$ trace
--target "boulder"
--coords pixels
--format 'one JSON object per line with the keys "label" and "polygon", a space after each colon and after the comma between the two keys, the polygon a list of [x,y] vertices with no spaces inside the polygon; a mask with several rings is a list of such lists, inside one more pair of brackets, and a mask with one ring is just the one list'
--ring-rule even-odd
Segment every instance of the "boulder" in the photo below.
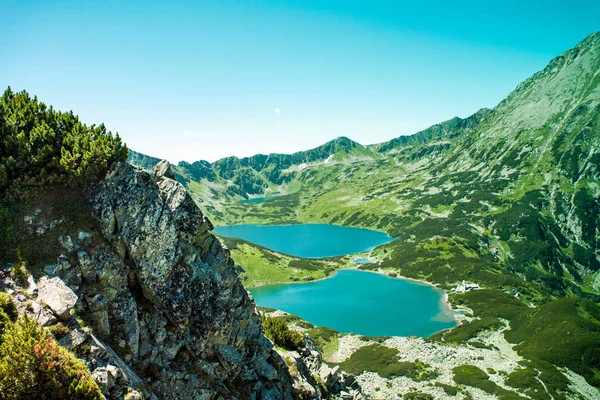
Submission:
{"label": "boulder", "polygon": [[172,169],[170,163],[166,160],[161,160],[160,162],[155,165],[152,169],[153,174],[156,179],[164,177],[167,178],[171,179],[175,179],[175,177]]}
{"label": "boulder", "polygon": [[74,307],[78,299],[77,295],[59,278],[55,277],[50,279],[46,277],[41,277],[38,283],[38,301],[45,303],[53,310],[55,314],[62,318],[68,317],[72,308]]}

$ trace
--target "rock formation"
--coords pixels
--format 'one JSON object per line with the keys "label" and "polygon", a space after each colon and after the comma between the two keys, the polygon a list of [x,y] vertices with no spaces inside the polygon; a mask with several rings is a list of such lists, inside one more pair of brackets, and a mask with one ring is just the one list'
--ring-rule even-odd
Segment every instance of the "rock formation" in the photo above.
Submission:
{"label": "rock formation", "polygon": [[[53,326],[60,322],[64,328],[53,330],[60,344],[84,359],[105,396],[109,398],[194,399],[278,399],[313,398],[322,394],[321,388],[298,382],[316,382],[312,374],[318,375],[321,362],[302,367],[302,372],[291,376],[286,363],[263,333],[259,314],[251,297],[241,284],[229,252],[210,232],[212,225],[192,200],[185,188],[174,179],[169,163],[160,162],[151,172],[119,162],[109,170],[105,179],[92,185],[87,196],[98,230],[58,238],[64,250],[55,264],[46,266],[37,281],[31,276],[23,283],[15,282],[6,266],[0,270],[0,289],[10,293],[21,314],[27,314],[45,326]],[[38,213],[25,219],[33,235],[43,235],[37,231]]]}

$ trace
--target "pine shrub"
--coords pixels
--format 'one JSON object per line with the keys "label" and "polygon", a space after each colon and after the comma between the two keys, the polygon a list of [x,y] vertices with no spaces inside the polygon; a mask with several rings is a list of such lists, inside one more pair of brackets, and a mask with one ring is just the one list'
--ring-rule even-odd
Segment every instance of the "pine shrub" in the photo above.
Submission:
{"label": "pine shrub", "polygon": [[87,369],[86,365],[67,350],[57,345],[49,333],[34,321],[26,317],[19,317],[15,322],[10,324],[3,334],[3,340],[0,346],[0,398],[5,400],[38,399],[42,400],[67,399],[96,400],[102,398],[101,392]]}
{"label": "pine shrub", "polygon": [[283,319],[275,317],[270,317],[263,314],[261,317],[265,335],[274,342],[274,344],[289,350],[297,350],[303,345],[304,341],[302,334],[296,331],[289,329],[286,323]]}
{"label": "pine shrub", "polygon": [[0,194],[15,196],[21,196],[27,193],[31,187],[53,185],[81,186],[100,176],[113,162],[126,159],[128,150],[121,140],[118,134],[114,135],[102,124],[88,126],[84,124],[71,112],[59,112],[41,102],[35,97],[31,98],[26,91],[15,93],[9,87],[0,98]]}

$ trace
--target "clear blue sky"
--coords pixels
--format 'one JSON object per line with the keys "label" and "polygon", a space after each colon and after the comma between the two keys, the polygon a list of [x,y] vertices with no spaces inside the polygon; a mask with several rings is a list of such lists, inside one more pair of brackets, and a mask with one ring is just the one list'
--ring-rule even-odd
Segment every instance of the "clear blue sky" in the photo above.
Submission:
{"label": "clear blue sky", "polygon": [[455,116],[466,117],[482,107],[493,107],[524,79],[544,67],[551,58],[572,47],[589,34],[600,29],[600,1],[377,1],[326,0],[278,1],[48,1],[0,0],[0,86],[27,91],[61,110],[72,110],[88,123],[105,122],[110,130],[119,132],[132,149],[173,161],[206,159],[212,161],[227,155],[248,156],[256,153],[289,152],[311,148],[343,135],[365,144],[384,141],[405,134],[409,134]]}

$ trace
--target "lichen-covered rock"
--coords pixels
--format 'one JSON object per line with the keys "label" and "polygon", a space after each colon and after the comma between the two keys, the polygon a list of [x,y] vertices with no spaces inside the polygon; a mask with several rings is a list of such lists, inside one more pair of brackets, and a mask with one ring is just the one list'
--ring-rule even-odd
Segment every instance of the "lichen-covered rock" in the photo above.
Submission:
{"label": "lichen-covered rock", "polygon": [[[213,226],[196,205],[183,186],[175,180],[169,165],[165,160],[149,172],[124,163],[115,164],[104,179],[90,190],[89,198],[101,232],[109,244],[83,249],[69,260],[82,279],[78,292],[81,299],[81,312],[97,334],[112,345],[122,359],[135,369],[159,398],[218,398],[291,399],[294,390],[285,362],[272,348],[271,342],[263,335],[259,318],[252,300],[241,284],[229,252],[210,232]],[[103,369],[95,373],[101,378],[107,377]]]}
{"label": "lichen-covered rock", "polygon": [[58,316],[63,318],[69,316],[71,310],[75,305],[78,299],[77,295],[59,278],[55,277],[50,279],[43,277],[38,281],[38,293],[37,297],[39,301],[48,305]]}

